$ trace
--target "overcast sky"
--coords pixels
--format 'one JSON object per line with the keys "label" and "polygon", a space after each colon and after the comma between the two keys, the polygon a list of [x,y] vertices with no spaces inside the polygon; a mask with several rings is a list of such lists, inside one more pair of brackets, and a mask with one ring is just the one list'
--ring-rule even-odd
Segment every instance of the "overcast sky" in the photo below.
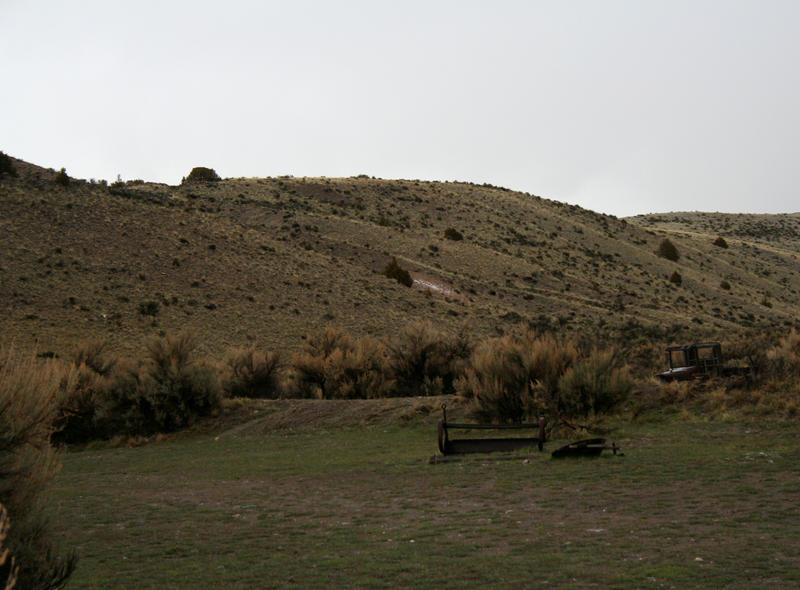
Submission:
{"label": "overcast sky", "polygon": [[487,182],[621,216],[661,211],[800,212],[800,0],[460,1],[296,1],[0,0],[0,151],[81,178],[142,179],[176,184],[195,166],[211,166],[223,177],[372,175],[376,177]]}

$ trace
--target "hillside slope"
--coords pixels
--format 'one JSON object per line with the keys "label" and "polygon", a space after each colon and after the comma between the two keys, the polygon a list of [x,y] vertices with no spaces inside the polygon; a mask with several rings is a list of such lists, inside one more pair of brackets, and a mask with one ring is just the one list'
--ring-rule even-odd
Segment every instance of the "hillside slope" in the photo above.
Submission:
{"label": "hillside slope", "polygon": [[[744,327],[788,326],[797,323],[798,257],[800,250],[800,216],[729,216],[718,214],[675,214],[618,219],[524,193],[464,183],[358,178],[240,178],[175,186],[134,181],[108,186],[73,179],[67,187],[55,183],[55,172],[13,159],[20,176],[0,178],[0,301],[1,343],[63,354],[80,339],[105,338],[120,350],[138,349],[154,335],[190,328],[200,336],[205,352],[220,356],[227,347],[252,345],[289,351],[299,349],[303,336],[333,321],[356,333],[388,336],[415,318],[425,318],[451,332],[467,324],[476,335],[497,334],[525,321],[544,329],[580,330],[615,335],[655,326],[712,335]],[[380,274],[392,257],[416,279],[410,289]],[[659,244],[666,235],[676,246],[681,258],[673,263],[657,255]],[[447,239],[444,232],[451,228],[464,236],[462,240]],[[728,248],[713,245],[718,235],[726,239]],[[669,280],[675,271],[682,277],[679,285]]]}

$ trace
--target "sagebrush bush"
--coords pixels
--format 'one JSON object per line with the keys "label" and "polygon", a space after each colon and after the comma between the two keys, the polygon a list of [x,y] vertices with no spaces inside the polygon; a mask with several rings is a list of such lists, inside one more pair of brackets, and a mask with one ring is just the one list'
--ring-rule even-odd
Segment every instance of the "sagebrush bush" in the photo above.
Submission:
{"label": "sagebrush bush", "polygon": [[385,397],[392,392],[392,382],[389,371],[386,346],[372,338],[366,336],[356,340],[342,328],[329,325],[321,332],[307,337],[302,354],[295,354],[292,361],[293,379],[293,393],[300,397],[314,397],[322,399],[331,399],[374,398]]}
{"label": "sagebrush bush", "polygon": [[108,379],[83,363],[78,365],[73,365],[69,378],[63,381],[59,400],[58,409],[53,421],[53,430],[50,440],[57,445],[83,443],[93,440],[105,438],[109,435],[104,423],[98,419],[107,403],[106,391]]}
{"label": "sagebrush bush", "polygon": [[682,276],[676,271],[675,270],[669,278],[669,281],[674,284],[678,286],[682,285]]}
{"label": "sagebrush bush", "polygon": [[174,336],[169,336],[152,341],[148,348],[149,363],[144,373],[137,376],[141,411],[147,425],[143,433],[168,432],[193,424],[198,417],[209,415],[219,407],[222,397],[222,391],[217,374],[212,368],[203,365],[196,360],[194,354],[197,345],[195,337],[189,333],[185,332]]}
{"label": "sagebrush bush", "polygon": [[0,503],[0,590],[12,590],[16,584],[18,575],[18,570],[15,558],[10,553],[6,546],[6,541],[10,525],[6,508]]}
{"label": "sagebrush bush", "polygon": [[728,245],[725,239],[720,236],[719,237],[718,236],[712,244],[721,248],[726,249],[728,248]]}
{"label": "sagebrush bush", "polygon": [[455,381],[462,372],[471,353],[472,348],[467,332],[463,330],[451,338],[438,331],[427,321],[416,321],[406,326],[389,344],[389,363],[395,383],[395,395],[406,396],[453,394]]}
{"label": "sagebrush bush", "polygon": [[767,352],[767,369],[770,377],[779,379],[800,381],[800,332],[793,328],[790,332],[779,339],[777,343],[772,349]]}
{"label": "sagebrush bush", "polygon": [[298,397],[307,398],[324,398],[326,394],[326,366],[327,360],[335,350],[341,349],[351,352],[354,348],[353,338],[342,327],[329,324],[320,332],[309,334],[303,344],[303,349],[302,353],[294,355],[292,360],[293,378],[293,394]]}
{"label": "sagebrush bush", "polygon": [[587,417],[608,412],[625,400],[633,385],[628,369],[624,367],[619,368],[614,351],[608,350],[593,350],[586,358],[578,360],[559,378],[557,399],[552,399],[546,409],[559,416],[570,417]]}
{"label": "sagebrush bush", "polygon": [[632,384],[626,369],[617,367],[615,354],[610,351],[593,351],[585,358],[581,358],[576,344],[573,340],[556,338],[552,335],[538,335],[529,328],[519,332],[490,340],[478,346],[472,355],[464,376],[458,383],[458,394],[471,401],[474,417],[485,421],[504,422],[534,421],[538,415],[546,415],[549,421],[571,419],[609,411],[624,399]]}
{"label": "sagebrush bush", "polygon": [[108,377],[117,365],[118,359],[108,353],[108,345],[106,341],[98,340],[89,340],[79,344],[74,351],[72,357],[72,366],[67,378],[63,380],[57,411],[53,424],[52,442],[56,444],[72,444],[81,443],[100,438],[106,438],[108,432],[104,431],[104,424],[97,419],[107,401],[106,391],[109,382]]}
{"label": "sagebrush bush", "polygon": [[413,284],[413,280],[410,275],[410,273],[401,267],[397,262],[396,258],[393,257],[384,269],[382,274],[387,277],[393,279],[407,287],[411,287]]}
{"label": "sagebrush bush", "polygon": [[660,244],[658,250],[658,255],[668,260],[673,261],[677,261],[679,258],[679,254],[676,246],[668,239],[664,238]]}
{"label": "sagebrush bush", "polygon": [[458,381],[457,388],[459,395],[469,401],[472,407],[472,414],[481,421],[492,422],[521,422],[526,417],[531,395],[532,382],[525,367],[520,347],[510,334],[481,343],[473,352],[463,377]]}
{"label": "sagebrush bush", "polygon": [[92,371],[102,376],[108,375],[117,363],[117,359],[109,353],[109,349],[108,342],[104,340],[87,340],[78,344],[74,350],[72,359],[74,364],[78,366],[84,365]]}
{"label": "sagebrush bush", "polygon": [[65,168],[62,167],[60,171],[55,175],[54,180],[57,184],[65,187],[69,186],[71,180],[66,172]]}
{"label": "sagebrush bush", "polygon": [[[148,358],[143,362],[116,362],[106,375],[90,368],[85,362],[79,365],[73,363],[70,384],[63,389],[60,407],[55,423],[54,442],[70,444],[122,435],[135,436],[174,431],[192,424],[199,418],[215,412],[221,404],[222,388],[216,371],[194,358],[196,343],[191,334],[184,333],[155,340],[148,346]],[[101,370],[109,366],[107,362],[100,365]]]}
{"label": "sagebrush bush", "polygon": [[459,241],[463,240],[463,235],[459,231],[454,228],[450,227],[445,230],[444,234],[445,238],[455,241]]}
{"label": "sagebrush bush", "polygon": [[0,358],[0,501],[7,509],[12,525],[8,531],[7,546],[19,569],[18,588],[31,589],[58,588],[65,582],[74,569],[77,559],[74,553],[58,556],[49,531],[50,525],[45,500],[45,489],[58,469],[55,453],[49,443],[51,426],[57,407],[57,399],[63,380],[63,372],[54,360],[43,361],[6,352]]}
{"label": "sagebrush bush", "polygon": [[257,351],[253,348],[245,350],[236,350],[229,354],[227,362],[231,372],[230,378],[226,381],[224,389],[228,395],[235,397],[262,398],[276,399],[281,396],[280,383],[280,372],[282,368],[281,356],[277,352],[263,351]]}

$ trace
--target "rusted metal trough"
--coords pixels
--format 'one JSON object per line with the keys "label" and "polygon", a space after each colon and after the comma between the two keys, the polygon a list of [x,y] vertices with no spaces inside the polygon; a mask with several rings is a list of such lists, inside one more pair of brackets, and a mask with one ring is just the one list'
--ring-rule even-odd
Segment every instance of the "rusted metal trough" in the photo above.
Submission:
{"label": "rusted metal trough", "polygon": [[[528,423],[498,425],[494,424],[477,424],[447,423],[446,404],[442,404],[443,417],[438,423],[438,445],[440,452],[444,455],[479,453],[488,453],[502,451],[512,451],[536,446],[541,452],[546,439],[544,417],[540,417],[538,424]],[[451,430],[487,430],[516,431],[533,430],[538,429],[538,437],[477,438],[450,439]]]}

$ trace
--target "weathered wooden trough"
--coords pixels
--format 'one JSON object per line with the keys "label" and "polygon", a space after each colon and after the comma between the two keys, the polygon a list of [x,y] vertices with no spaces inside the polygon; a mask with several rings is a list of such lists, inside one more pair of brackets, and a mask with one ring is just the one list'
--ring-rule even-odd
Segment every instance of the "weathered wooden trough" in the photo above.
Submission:
{"label": "weathered wooden trough", "polygon": [[[445,455],[476,453],[488,453],[502,451],[512,451],[536,446],[541,452],[546,438],[544,417],[540,417],[538,423],[500,424],[477,424],[447,423],[446,404],[442,404],[443,417],[438,423],[438,445],[440,452]],[[450,435],[452,430],[479,430],[484,431],[491,430],[509,432],[515,432],[537,430],[539,435],[535,437],[514,436],[499,438],[469,438],[451,439]]]}

